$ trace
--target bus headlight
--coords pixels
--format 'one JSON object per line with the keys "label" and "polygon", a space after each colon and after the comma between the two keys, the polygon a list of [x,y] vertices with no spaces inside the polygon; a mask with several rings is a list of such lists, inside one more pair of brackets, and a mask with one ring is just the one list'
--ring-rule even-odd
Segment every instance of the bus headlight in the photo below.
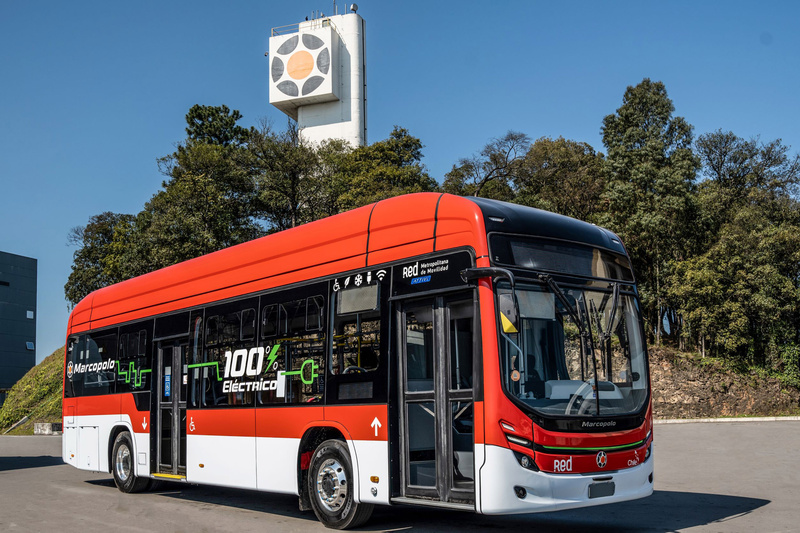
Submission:
{"label": "bus headlight", "polygon": [[526,454],[520,452],[514,451],[513,452],[519,464],[524,468],[528,470],[535,471],[539,471],[539,469],[535,462],[533,458]]}

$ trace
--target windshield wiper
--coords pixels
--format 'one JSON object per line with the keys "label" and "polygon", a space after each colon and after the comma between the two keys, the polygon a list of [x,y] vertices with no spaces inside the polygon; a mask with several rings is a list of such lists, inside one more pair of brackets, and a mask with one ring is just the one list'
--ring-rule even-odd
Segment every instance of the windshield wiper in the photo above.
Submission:
{"label": "windshield wiper", "polygon": [[604,296],[599,308],[595,306],[594,301],[590,301],[590,313],[594,319],[595,325],[599,335],[603,358],[603,370],[607,375],[611,368],[611,362],[612,356],[611,343],[612,331],[614,326],[619,298],[619,283],[612,283],[609,285],[612,289],[611,310],[610,315],[605,327],[603,328],[601,318],[608,304],[608,295]]}
{"label": "windshield wiper", "polygon": [[[538,274],[539,280],[547,284],[553,293],[557,296],[568,312],[579,329],[581,340],[580,346],[581,350],[581,366],[582,378],[585,378],[585,365],[586,353],[591,353],[594,375],[594,386],[596,405],[596,414],[600,415],[599,394],[599,386],[596,355],[594,349],[591,327],[587,328],[579,314],[579,312],[569,301],[563,291],[554,279],[549,274]],[[587,324],[589,319],[588,315],[588,311],[584,311],[587,316]]]}
{"label": "windshield wiper", "polygon": [[[611,369],[612,349],[611,344],[612,332],[615,321],[619,299],[619,283],[613,283],[612,294],[611,310],[608,321],[604,330],[602,330],[598,327],[598,331],[600,331],[601,343],[606,360],[605,364],[608,369]],[[598,324],[599,326],[599,316],[598,318]]]}

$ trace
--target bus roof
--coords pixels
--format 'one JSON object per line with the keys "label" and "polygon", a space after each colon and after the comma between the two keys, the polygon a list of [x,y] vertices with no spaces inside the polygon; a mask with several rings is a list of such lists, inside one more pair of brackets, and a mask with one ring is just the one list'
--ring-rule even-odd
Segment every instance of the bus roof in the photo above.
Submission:
{"label": "bus roof", "polygon": [[474,249],[479,266],[489,266],[487,232],[527,234],[585,243],[623,253],[624,249],[618,238],[608,230],[574,219],[545,211],[494,200],[437,193],[417,193],[395,197],[228,248],[155,271],[93,292],[76,305],[70,317],[70,333],[103,327],[197,306],[268,289],[456,247],[469,246]]}
{"label": "bus roof", "polygon": [[497,232],[510,234],[533,235],[540,237],[587,244],[595,247],[604,248],[620,254],[627,254],[619,236],[607,229],[569,217],[538,209],[501,201],[482,198],[467,197],[480,207],[484,216],[487,233]]}
{"label": "bus roof", "polygon": [[436,193],[416,193],[383,200],[360,208],[263,237],[174,265],[97,290],[76,305],[70,317],[70,333],[112,325],[255,292],[400,259],[461,246],[472,246],[478,257],[487,255],[486,233],[482,214],[478,205],[462,197]]}

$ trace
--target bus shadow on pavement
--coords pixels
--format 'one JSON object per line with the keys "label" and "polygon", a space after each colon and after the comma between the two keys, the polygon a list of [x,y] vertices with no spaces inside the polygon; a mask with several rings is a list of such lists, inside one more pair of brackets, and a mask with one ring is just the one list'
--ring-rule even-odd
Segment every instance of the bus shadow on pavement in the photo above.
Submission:
{"label": "bus shadow on pavement", "polygon": [[[748,514],[768,504],[770,500],[730,495],[656,490],[651,497],[640,500],[559,512],[488,516],[434,508],[402,505],[392,506],[376,506],[373,516],[360,530],[371,531],[411,530],[421,532],[458,532],[513,528],[522,531],[534,527],[538,530],[558,533],[590,530],[594,533],[633,532],[649,531],[658,532],[669,532],[711,524],[718,524],[725,530],[724,523]],[[313,512],[299,512],[296,496],[230,488],[165,483],[162,487],[151,494],[192,502],[230,507],[317,522]],[[96,480],[91,483],[113,486],[113,480]]]}
{"label": "bus shadow on pavement", "polygon": [[375,531],[398,529],[410,529],[414,531],[476,531],[501,528],[516,528],[520,531],[535,528],[540,531],[555,532],[591,531],[595,533],[630,532],[652,531],[657,532],[670,532],[714,523],[723,524],[753,511],[768,504],[769,500],[729,495],[656,490],[651,497],[634,501],[565,511],[536,514],[495,516],[458,514],[437,509],[409,507],[377,507],[370,522],[362,529]]}
{"label": "bus shadow on pavement", "polygon": [[18,456],[14,457],[4,456],[0,457],[0,472],[3,471],[17,470],[52,466],[63,465],[64,463],[61,457],[45,455],[46,456]]}
{"label": "bus shadow on pavement", "polygon": [[[312,512],[301,512],[298,507],[298,497],[293,495],[280,494],[243,489],[179,483],[165,481],[157,490],[149,492],[152,494],[195,503],[218,505],[259,512],[297,518],[304,518],[314,522],[318,521]],[[113,478],[109,483],[114,486]]]}

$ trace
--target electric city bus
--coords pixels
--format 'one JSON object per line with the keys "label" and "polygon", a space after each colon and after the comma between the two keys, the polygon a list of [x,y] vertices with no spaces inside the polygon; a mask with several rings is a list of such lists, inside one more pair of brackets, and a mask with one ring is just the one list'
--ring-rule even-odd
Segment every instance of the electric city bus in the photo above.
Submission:
{"label": "electric city bus", "polygon": [[293,494],[328,527],[344,529],[364,524],[376,504],[418,504],[491,514],[545,512],[648,497],[653,489],[651,392],[643,325],[634,276],[622,241],[608,230],[560,215],[498,201],[421,192],[393,198],[203,256],[93,292],[74,307],[68,322],[63,409],[63,460],[80,469],[111,473],[121,492],[143,491],[163,480]]}

